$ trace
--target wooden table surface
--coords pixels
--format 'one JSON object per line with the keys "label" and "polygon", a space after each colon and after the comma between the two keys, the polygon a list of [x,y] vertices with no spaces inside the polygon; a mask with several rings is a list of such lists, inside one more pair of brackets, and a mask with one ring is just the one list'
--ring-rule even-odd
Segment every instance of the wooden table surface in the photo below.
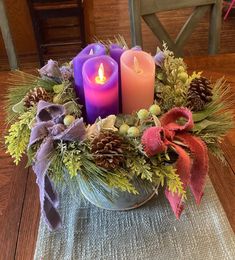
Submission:
{"label": "wooden table surface", "polygon": [[[25,168],[25,161],[20,164],[17,168],[7,154],[1,148],[0,153],[0,260],[8,260],[15,259],[24,260],[33,259],[39,221],[40,212],[39,207],[38,189],[35,183],[35,177],[32,171]],[[229,220],[229,221],[235,233],[235,130],[232,130],[226,137],[222,145],[228,165],[224,166],[213,157],[210,158],[210,170],[209,175]],[[185,59],[190,70],[207,71],[203,74],[213,80],[224,75],[231,85],[231,91],[235,93],[235,54],[227,54],[208,57],[197,57]],[[7,89],[5,81],[8,76],[8,72],[0,72],[0,98]],[[0,119],[2,120],[0,126],[2,136],[4,129],[4,114],[3,109],[0,109]],[[0,108],[2,108],[2,103],[0,103]]]}

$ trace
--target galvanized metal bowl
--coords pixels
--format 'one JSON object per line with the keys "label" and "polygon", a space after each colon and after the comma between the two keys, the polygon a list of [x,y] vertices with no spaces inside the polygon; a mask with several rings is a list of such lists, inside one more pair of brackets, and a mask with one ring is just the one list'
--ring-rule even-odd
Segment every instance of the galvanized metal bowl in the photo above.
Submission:
{"label": "galvanized metal bowl", "polygon": [[148,202],[157,192],[157,188],[152,185],[151,183],[147,184],[143,184],[144,181],[138,178],[132,181],[139,193],[138,196],[128,192],[124,192],[115,190],[116,191],[108,190],[108,191],[112,198],[111,200],[98,190],[91,190],[85,181],[81,178],[79,182],[80,191],[87,200],[96,206],[104,209],[111,210],[129,210],[137,208]]}

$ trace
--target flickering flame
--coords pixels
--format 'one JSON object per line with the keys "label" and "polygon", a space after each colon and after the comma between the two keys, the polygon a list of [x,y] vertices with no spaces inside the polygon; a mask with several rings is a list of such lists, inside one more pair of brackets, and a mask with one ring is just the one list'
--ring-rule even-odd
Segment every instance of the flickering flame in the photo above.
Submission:
{"label": "flickering flame", "polygon": [[94,53],[93,49],[91,49],[89,53],[89,55],[93,55]]}
{"label": "flickering flame", "polygon": [[98,75],[95,79],[98,84],[104,84],[106,80],[106,77],[104,75],[104,68],[103,63],[101,63],[98,70]]}
{"label": "flickering flame", "polygon": [[138,60],[134,55],[134,71],[139,74],[143,72],[143,71],[140,67],[140,65]]}
{"label": "flickering flame", "polygon": [[98,75],[101,81],[105,80],[104,79],[104,68],[103,63],[101,63],[98,70]]}

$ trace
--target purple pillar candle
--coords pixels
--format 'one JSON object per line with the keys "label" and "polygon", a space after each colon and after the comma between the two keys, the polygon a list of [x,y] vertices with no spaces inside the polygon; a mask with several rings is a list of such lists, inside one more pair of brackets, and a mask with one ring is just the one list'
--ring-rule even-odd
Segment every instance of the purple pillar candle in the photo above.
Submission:
{"label": "purple pillar candle", "polygon": [[106,54],[106,50],[104,45],[97,43],[92,43],[94,44],[90,44],[79,53],[73,60],[74,77],[75,83],[75,88],[76,94],[79,99],[79,103],[84,106],[83,107],[85,110],[85,102],[83,85],[82,70],[83,64],[89,59],[97,56],[104,55]]}
{"label": "purple pillar candle", "polygon": [[121,101],[122,101],[121,94],[121,77],[120,60],[121,56],[126,49],[124,48],[126,47],[123,47],[117,44],[110,44],[110,49],[109,47],[110,55],[118,64],[119,70],[119,106],[121,111],[122,106]]}
{"label": "purple pillar candle", "polygon": [[118,64],[113,59],[108,56],[100,56],[89,59],[85,62],[82,71],[83,78],[85,99],[86,107],[86,117],[88,123],[94,123],[98,117],[104,118],[112,114],[119,114],[119,105],[118,82]]}
{"label": "purple pillar candle", "polygon": [[123,47],[117,44],[110,44],[110,55],[118,64],[119,66],[120,64],[120,58],[124,51],[126,50],[125,47]]}

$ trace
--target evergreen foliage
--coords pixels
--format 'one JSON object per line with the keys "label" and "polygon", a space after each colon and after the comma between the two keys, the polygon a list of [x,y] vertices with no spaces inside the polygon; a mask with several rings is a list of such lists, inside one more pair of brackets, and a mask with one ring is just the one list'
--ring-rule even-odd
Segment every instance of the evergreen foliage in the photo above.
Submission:
{"label": "evergreen foliage", "polygon": [[165,43],[164,46],[163,53],[165,57],[161,67],[157,68],[156,73],[155,90],[156,96],[156,100],[160,102],[161,107],[163,111],[167,111],[176,106],[184,106],[186,103],[187,93],[189,82],[189,77],[186,70],[187,68],[182,58],[175,58],[174,53],[168,50],[168,49]]}
{"label": "evergreen foliage", "polygon": [[234,98],[231,94],[230,88],[226,83],[223,78],[217,80],[213,87],[213,101],[206,105],[204,110],[193,114],[195,125],[193,132],[201,138],[207,145],[210,151],[218,158],[223,162],[225,162],[223,152],[219,146],[227,132],[233,127],[233,117],[232,108],[234,105]]}
{"label": "evergreen foliage", "polygon": [[138,176],[142,179],[144,180],[144,179],[152,182],[152,177],[153,173],[150,166],[146,161],[146,160],[143,156],[139,156],[137,157],[133,157],[129,159],[128,158],[126,164],[128,169],[129,168],[131,173],[134,175]]}
{"label": "evergreen foliage", "polygon": [[186,192],[183,188],[183,185],[178,174],[177,173],[176,169],[171,165],[164,164],[160,164],[153,167],[152,169],[155,176],[154,181],[157,185],[166,186],[170,192],[175,193],[182,196],[182,199],[186,199]]}
{"label": "evergreen foliage", "polygon": [[32,120],[34,119],[36,113],[36,109],[37,108],[33,107],[26,112],[20,115],[18,119],[15,123],[10,126],[8,133],[9,134],[5,136],[5,142],[7,149],[7,151],[11,156],[14,160],[15,164],[17,165],[21,159],[22,156],[25,152],[29,142],[29,140],[31,129]]}
{"label": "evergreen foliage", "polygon": [[[13,106],[21,102],[22,100],[28,92],[36,87],[42,87],[48,91],[52,91],[52,86],[57,83],[51,80],[43,79],[42,79],[36,76],[20,71],[17,70],[11,73],[7,83],[8,83],[9,87],[7,94],[4,97],[4,107],[7,113],[6,121],[7,123],[11,123],[15,120],[16,120],[19,115],[19,114],[13,111]],[[21,112],[26,112],[25,108],[23,108]]]}

